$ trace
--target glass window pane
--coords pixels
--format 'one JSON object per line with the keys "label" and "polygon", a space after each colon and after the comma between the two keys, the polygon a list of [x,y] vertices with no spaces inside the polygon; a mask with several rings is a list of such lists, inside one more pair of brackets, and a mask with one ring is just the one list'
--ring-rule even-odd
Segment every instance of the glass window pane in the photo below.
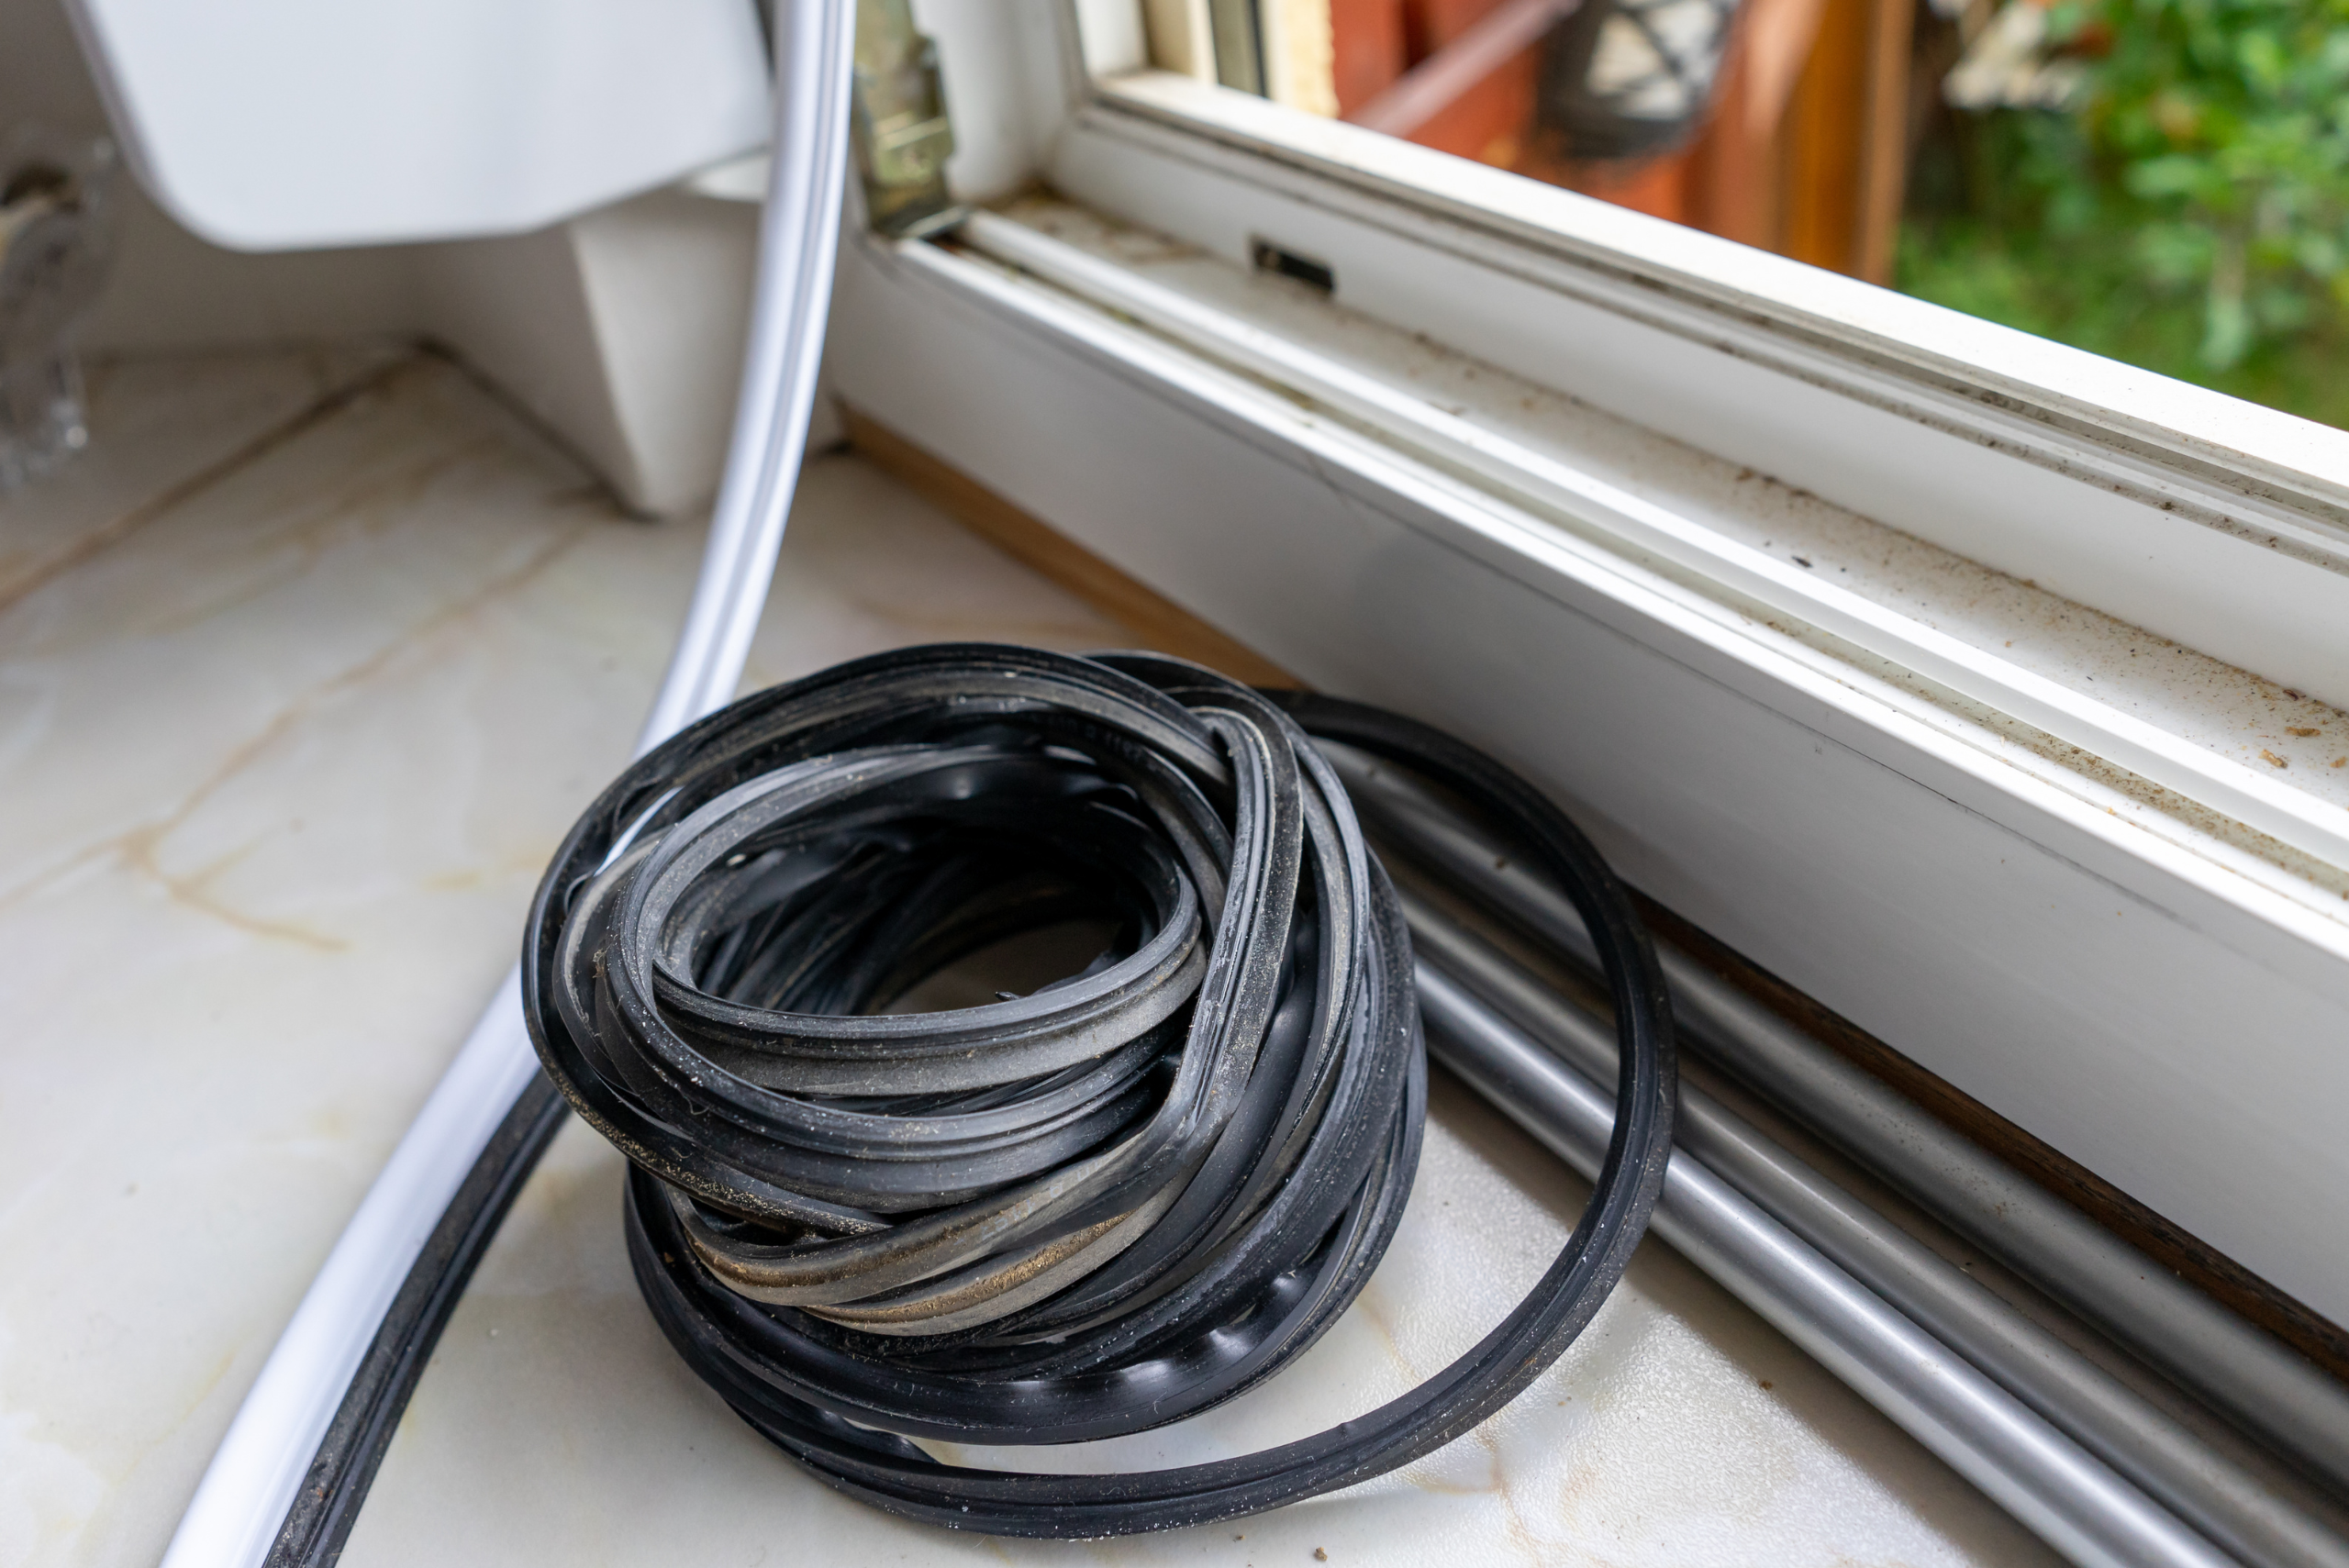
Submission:
{"label": "glass window pane", "polygon": [[2346,0],[1146,0],[1156,62],[1824,267],[2145,368],[2340,426],[2349,419],[2349,6]]}

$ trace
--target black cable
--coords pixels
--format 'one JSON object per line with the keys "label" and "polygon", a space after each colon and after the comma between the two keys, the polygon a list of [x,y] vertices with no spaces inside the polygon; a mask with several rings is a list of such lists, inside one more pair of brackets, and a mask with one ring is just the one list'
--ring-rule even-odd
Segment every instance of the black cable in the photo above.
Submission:
{"label": "black cable", "polygon": [[534,1077],[485,1147],[430,1234],[352,1377],[264,1561],[269,1568],[329,1568],[338,1562],[395,1429],[436,1345],[476,1267],[531,1170],[565,1119],[566,1103],[542,1075]]}
{"label": "black cable", "polygon": [[[994,645],[940,645],[864,659],[739,701],[640,758],[588,809],[558,852],[533,906],[524,951],[524,1007],[544,1066],[567,1100],[629,1157],[627,1239],[641,1290],[672,1343],[741,1416],[829,1484],[895,1513],[1004,1536],[1098,1537],[1227,1519],[1356,1483],[1414,1461],[1485,1420],[1549,1365],[1598,1310],[1644,1229],[1669,1152],[1675,1079],[1666,994],[1648,940],[1605,862],[1554,806],[1492,761],[1426,727],[1376,710],[1296,694],[1260,694],[1182,662],[1132,653],[1083,659]],[[1407,934],[1387,882],[1310,734],[1351,744],[1432,784],[1553,876],[1583,914],[1604,962],[1622,1038],[1616,1129],[1587,1211],[1543,1280],[1485,1340],[1408,1396],[1311,1439],[1218,1463],[1141,1474],[1036,1475],[945,1466],[908,1440],[1067,1443],[1163,1426],[1239,1395],[1309,1346],[1358,1293],[1398,1223],[1419,1150],[1426,1087]],[[1089,969],[1029,995],[946,1013],[880,1013],[923,977],[1002,937],[1082,917],[1118,933]]]}

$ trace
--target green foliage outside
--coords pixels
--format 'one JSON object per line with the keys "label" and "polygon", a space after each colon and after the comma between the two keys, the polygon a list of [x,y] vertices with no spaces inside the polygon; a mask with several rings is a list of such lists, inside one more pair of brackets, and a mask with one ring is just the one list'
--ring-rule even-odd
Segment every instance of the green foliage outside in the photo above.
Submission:
{"label": "green foliage outside", "polygon": [[1931,146],[1920,164],[1898,264],[1902,291],[2027,330],[2337,425],[2349,426],[2349,0],[2061,0],[2050,16],[2051,34],[2088,59],[2087,83],[2065,111],[2007,109],[1955,117],[1954,137]]}

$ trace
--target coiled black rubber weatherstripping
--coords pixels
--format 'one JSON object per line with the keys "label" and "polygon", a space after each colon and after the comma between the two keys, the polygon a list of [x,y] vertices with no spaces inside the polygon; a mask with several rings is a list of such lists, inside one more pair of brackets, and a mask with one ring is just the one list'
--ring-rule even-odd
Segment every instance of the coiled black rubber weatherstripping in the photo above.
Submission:
{"label": "coiled black rubber weatherstripping", "polygon": [[[603,794],[565,840],[534,902],[523,957],[524,1009],[547,1073],[577,1110],[630,1157],[627,1240],[641,1289],[672,1343],[741,1416],[829,1484],[896,1514],[999,1535],[1088,1538],[1178,1527],[1250,1514],[1370,1478],[1426,1454],[1489,1417],[1557,1358],[1618,1281],[1655,1201],[1670,1146],[1676,1073],[1664,983],[1649,941],[1607,865],[1555,806],[1495,762],[1428,728],[1376,710],[1297,694],[1258,694],[1193,665],[1145,654],[1074,657],[990,645],[941,645],[867,658],[739,701],[646,754]],[[1140,1474],[1026,1474],[943,1465],[908,1440],[1067,1443],[1159,1427],[1237,1396],[1308,1346],[1356,1295],[1398,1222],[1419,1152],[1425,1082],[1406,929],[1336,777],[1307,736],[1343,741],[1431,783],[1555,878],[1588,922],[1613,994],[1622,1057],[1614,1136],[1584,1219],[1527,1300],[1463,1357],[1407,1396],[1319,1436],[1228,1462]],[[944,1014],[876,1014],[921,977],[1000,937],[1084,916],[1119,933],[1085,973],[1028,995]]]}

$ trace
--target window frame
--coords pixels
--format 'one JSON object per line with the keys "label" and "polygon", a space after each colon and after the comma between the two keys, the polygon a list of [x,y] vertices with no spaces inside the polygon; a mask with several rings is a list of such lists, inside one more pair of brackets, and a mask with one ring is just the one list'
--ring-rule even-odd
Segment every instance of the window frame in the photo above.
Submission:
{"label": "window frame", "polygon": [[[1720,611],[1753,586],[1722,579],[1718,604],[1605,544],[1557,539],[1508,497],[1462,489],[1409,445],[1303,410],[1223,355],[1058,279],[974,253],[854,235],[845,243],[830,373],[848,405],[1309,682],[1448,724],[1557,791],[1636,886],[2335,1321],[2349,1320],[2349,1265],[2306,1246],[2349,1200],[2349,1164],[2321,1111],[2349,1091],[2349,1068],[2323,1042],[2349,1038],[2349,922],[2132,824],[2128,800],[2043,766],[1891,688]],[[1785,480],[1954,552],[2348,707],[2349,626],[2349,436],[1566,193],[1140,65],[1141,30],[1123,0],[929,6],[964,150],[953,172],[962,195],[985,200],[1030,183],[1244,266],[1259,234],[1333,265],[1338,302]],[[2343,813],[2326,805],[2303,849],[2337,866]],[[2153,558],[2132,573],[2105,571],[2116,539]],[[1299,596],[1300,573],[1334,585]]]}
{"label": "window frame", "polygon": [[[1092,206],[1248,264],[1247,237],[1267,224],[1294,228],[1301,250],[1346,248],[1358,265],[1339,271],[1340,303],[1470,352],[1720,455],[1755,464],[1889,525],[2294,687],[2349,706],[2349,643],[2295,633],[2319,615],[2349,626],[2349,434],[1564,190],[1168,72],[1143,72],[1091,83],[1062,126],[1047,172],[1052,186]],[[1694,398],[1683,367],[1708,354],[1736,361],[1806,413],[1835,406],[1869,421],[1895,474],[1860,469],[1845,437],[1739,419],[1728,398]],[[1625,342],[1578,375],[1571,350],[1592,350],[1520,308],[1509,334],[1493,329],[1495,297],[1620,323]],[[1976,506],[1954,511],[1945,498],[1960,493],[1995,497],[2024,525],[1992,533]],[[2107,572],[2131,535],[2162,567],[2116,581]]]}

